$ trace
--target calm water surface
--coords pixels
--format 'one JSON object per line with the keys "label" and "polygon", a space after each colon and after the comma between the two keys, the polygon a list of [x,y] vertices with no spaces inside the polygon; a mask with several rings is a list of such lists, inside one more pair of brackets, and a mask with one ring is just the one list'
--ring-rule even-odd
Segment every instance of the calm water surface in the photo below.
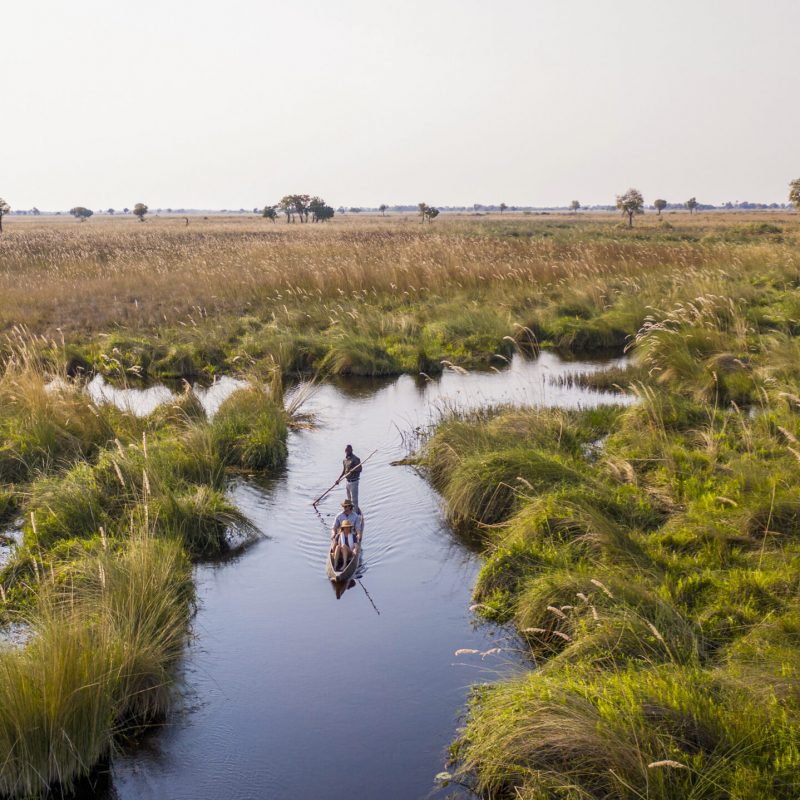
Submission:
{"label": "calm water surface", "polygon": [[[438,797],[433,778],[444,767],[447,747],[456,731],[470,684],[493,680],[518,664],[512,639],[492,626],[477,626],[468,608],[479,561],[454,539],[443,519],[439,498],[413,469],[389,465],[406,454],[401,433],[427,423],[443,408],[487,405],[503,401],[575,407],[609,401],[609,396],[551,385],[550,378],[568,372],[598,369],[599,364],[565,363],[546,353],[533,363],[517,359],[504,373],[445,374],[438,382],[421,382],[407,376],[384,382],[356,381],[320,387],[312,402],[319,427],[290,434],[286,472],[269,482],[238,481],[230,487],[233,497],[266,537],[226,563],[198,566],[195,571],[199,603],[194,640],[186,655],[184,693],[167,726],[112,762],[113,788],[104,796],[128,800],[143,798],[253,800],[270,797],[277,800]],[[347,442],[363,459],[376,447],[379,452],[365,465],[361,483],[361,504],[366,516],[364,559],[360,581],[338,598],[324,571],[329,526],[344,494],[338,488],[320,505],[321,520],[310,502],[336,479]],[[486,651],[499,646],[501,653],[453,655],[460,647]]]}

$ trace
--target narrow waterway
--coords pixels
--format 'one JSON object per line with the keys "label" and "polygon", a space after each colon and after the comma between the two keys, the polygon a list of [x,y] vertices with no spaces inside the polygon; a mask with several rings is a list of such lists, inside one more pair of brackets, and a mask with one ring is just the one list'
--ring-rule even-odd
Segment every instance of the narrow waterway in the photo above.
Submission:
{"label": "narrow waterway", "polygon": [[[442,768],[471,684],[494,680],[519,663],[511,639],[492,626],[476,625],[470,610],[470,594],[480,563],[455,539],[444,521],[439,498],[413,469],[389,464],[406,454],[403,433],[430,422],[443,408],[484,406],[504,401],[570,407],[608,402],[616,398],[552,383],[559,375],[601,368],[599,364],[563,361],[545,353],[535,362],[517,359],[502,373],[445,374],[438,381],[420,381],[407,376],[389,381],[352,381],[322,386],[311,401],[318,427],[290,434],[287,470],[271,482],[237,481],[231,486],[232,495],[265,537],[227,562],[196,567],[199,608],[185,661],[183,693],[167,725],[112,761],[112,788],[103,795],[123,800],[223,798],[227,800],[337,798],[437,798],[434,777]],[[329,525],[344,494],[338,488],[321,504],[321,520],[310,501],[336,479],[347,442],[362,458],[379,448],[363,470],[360,502],[366,516],[364,559],[359,581],[338,598],[324,571]],[[454,656],[462,647],[480,652]]]}

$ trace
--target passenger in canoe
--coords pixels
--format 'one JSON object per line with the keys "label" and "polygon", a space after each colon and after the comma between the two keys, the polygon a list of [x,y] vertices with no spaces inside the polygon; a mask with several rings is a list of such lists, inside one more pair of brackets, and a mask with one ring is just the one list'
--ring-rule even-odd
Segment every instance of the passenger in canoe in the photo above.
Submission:
{"label": "passenger in canoe", "polygon": [[352,446],[348,444],[345,449],[345,455],[342,472],[336,482],[336,486],[341,482],[342,478],[346,478],[346,489],[347,499],[352,501],[355,509],[360,515],[359,496],[359,482],[362,469],[360,458],[354,454]]}
{"label": "passenger in canoe", "polygon": [[338,534],[343,522],[349,521],[354,530],[354,532],[360,542],[363,526],[363,521],[361,515],[354,510],[353,501],[346,499],[341,503],[342,511],[337,516],[333,524],[331,531],[333,539]]}
{"label": "passenger in canoe", "polygon": [[[353,504],[348,498],[342,504],[343,511],[337,516],[331,530],[331,549],[334,555],[334,564],[347,563],[352,553],[357,553],[360,545],[362,530],[362,517],[354,511]],[[340,558],[345,559],[340,562]]]}

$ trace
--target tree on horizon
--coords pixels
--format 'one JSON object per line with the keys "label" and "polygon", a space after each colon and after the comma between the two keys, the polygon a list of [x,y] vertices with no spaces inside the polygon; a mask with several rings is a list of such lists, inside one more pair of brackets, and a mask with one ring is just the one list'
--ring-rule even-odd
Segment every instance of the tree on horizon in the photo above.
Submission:
{"label": "tree on horizon", "polygon": [[644,214],[644,200],[640,191],[634,188],[630,188],[622,195],[617,196],[616,201],[616,207],[628,216],[628,226],[632,228],[634,215]]}
{"label": "tree on horizon", "polygon": [[695,210],[699,204],[695,197],[691,197],[685,204],[686,208],[690,211],[690,216]]}
{"label": "tree on horizon", "polygon": [[800,178],[797,178],[789,184],[790,187],[789,200],[799,212],[800,210]]}
{"label": "tree on horizon", "polygon": [[430,223],[434,218],[438,216],[440,212],[439,209],[422,202],[418,204],[418,212],[421,217],[421,222],[423,225],[426,220]]}
{"label": "tree on horizon", "polygon": [[667,207],[667,201],[659,198],[655,200],[653,204],[657,211],[659,216],[661,215],[661,211]]}
{"label": "tree on horizon", "polygon": [[136,203],[133,210],[133,214],[139,218],[140,222],[145,222],[145,216],[149,210],[147,205],[143,203]]}
{"label": "tree on horizon", "polygon": [[81,222],[85,222],[88,218],[92,216],[94,212],[90,209],[81,206],[77,206],[70,209],[69,213]]}
{"label": "tree on horizon", "polygon": [[9,213],[11,209],[10,205],[4,199],[0,197],[0,234],[2,234],[2,217]]}

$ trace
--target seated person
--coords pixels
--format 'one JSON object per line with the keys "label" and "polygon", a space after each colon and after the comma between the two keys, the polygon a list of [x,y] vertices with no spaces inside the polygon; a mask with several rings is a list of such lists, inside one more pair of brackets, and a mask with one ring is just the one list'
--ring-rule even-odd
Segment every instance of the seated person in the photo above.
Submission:
{"label": "seated person", "polygon": [[333,563],[337,569],[341,569],[351,558],[358,553],[359,543],[358,538],[353,523],[348,519],[344,519],[340,524],[338,532],[334,533],[332,540]]}
{"label": "seated person", "polygon": [[355,511],[351,500],[347,499],[341,503],[343,510],[336,518],[332,527],[332,537],[335,537],[338,532],[341,525],[344,520],[349,520],[354,528],[358,539],[360,542],[363,526],[362,516]]}

